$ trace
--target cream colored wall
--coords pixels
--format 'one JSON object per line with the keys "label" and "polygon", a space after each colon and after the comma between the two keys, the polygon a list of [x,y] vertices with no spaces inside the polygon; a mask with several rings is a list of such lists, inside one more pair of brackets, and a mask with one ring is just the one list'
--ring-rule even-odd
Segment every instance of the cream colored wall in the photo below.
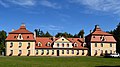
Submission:
{"label": "cream colored wall", "polygon": [[18,56],[19,52],[19,50],[22,50],[22,52],[21,56],[27,56],[28,52],[29,49],[30,51],[30,56],[34,56],[35,46],[35,42],[29,42],[30,44],[30,48],[28,49],[27,50],[28,42],[22,42],[21,41],[22,45],[19,49],[19,42],[13,42],[13,47],[10,48],[10,46],[11,42],[6,42],[6,54],[8,57],[11,52],[12,49],[13,51],[13,55],[11,56]]}
{"label": "cream colored wall", "polygon": [[106,49],[109,54],[111,49],[113,54],[115,51],[116,53],[116,43],[112,43],[112,47],[110,47],[110,43],[103,43],[103,47],[101,47],[101,43],[97,43],[97,47],[95,47],[95,43],[91,43],[91,56],[94,56],[95,52],[96,49],[97,51],[97,55],[95,56],[100,56],[101,52],[102,49],[104,54]]}
{"label": "cream colored wall", "polygon": [[[82,56],[86,56],[88,52],[88,50],[84,50],[84,55],[82,55],[82,50],[79,50],[79,54],[77,55],[77,50],[74,50],[74,54],[72,54],[72,50],[69,50],[69,54],[67,54],[67,50],[64,50],[64,54],[62,54],[62,49],[59,49],[59,56]],[[54,49],[54,54],[52,55],[52,49],[49,49],[49,53],[48,55],[47,52],[48,49],[43,49],[44,51],[44,54],[42,54],[42,49],[39,49],[38,50],[38,54],[36,56],[57,56],[57,49]],[[36,50],[37,50],[37,49],[36,48]],[[36,54],[36,51],[35,52]]]}

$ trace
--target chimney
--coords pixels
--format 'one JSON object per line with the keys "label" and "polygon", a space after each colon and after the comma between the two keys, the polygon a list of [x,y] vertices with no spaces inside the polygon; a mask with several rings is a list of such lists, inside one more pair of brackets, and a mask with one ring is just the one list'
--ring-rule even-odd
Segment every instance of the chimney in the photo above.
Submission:
{"label": "chimney", "polygon": [[90,30],[90,35],[92,32],[92,30]]}
{"label": "chimney", "polygon": [[53,36],[53,41],[55,41],[55,36]]}
{"label": "chimney", "polygon": [[34,39],[36,39],[36,32],[34,30]]}
{"label": "chimney", "polygon": [[13,28],[12,31],[15,31]]}
{"label": "chimney", "polygon": [[99,28],[99,25],[95,25],[95,28]]}
{"label": "chimney", "polygon": [[25,26],[25,24],[23,22],[21,26]]}

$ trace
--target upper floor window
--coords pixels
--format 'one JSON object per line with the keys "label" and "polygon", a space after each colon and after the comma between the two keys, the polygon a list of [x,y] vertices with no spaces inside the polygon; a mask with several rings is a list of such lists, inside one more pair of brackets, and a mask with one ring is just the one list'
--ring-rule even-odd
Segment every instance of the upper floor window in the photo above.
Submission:
{"label": "upper floor window", "polygon": [[101,47],[103,47],[103,43],[101,43]]}
{"label": "upper floor window", "polygon": [[95,47],[97,47],[97,43],[95,43]]}
{"label": "upper floor window", "polygon": [[43,45],[39,42],[38,41],[38,46],[42,46]]}
{"label": "upper floor window", "polygon": [[28,42],[28,46],[30,46],[30,42]]}
{"label": "upper floor window", "polygon": [[79,50],[77,50],[77,56],[79,54]]}
{"label": "upper floor window", "polygon": [[19,41],[19,47],[23,46],[22,45],[21,41],[20,43]]}
{"label": "upper floor window", "polygon": [[69,43],[68,42],[67,47],[69,47]]}
{"label": "upper floor window", "polygon": [[64,47],[64,43],[62,43],[62,47]]}
{"label": "upper floor window", "polygon": [[13,42],[11,42],[10,45],[10,47],[13,47]]}
{"label": "upper floor window", "polygon": [[19,50],[19,54],[22,54],[22,50]]}
{"label": "upper floor window", "polygon": [[57,47],[59,47],[59,43],[57,43]]}
{"label": "upper floor window", "polygon": [[44,54],[44,50],[42,48],[42,53],[40,54]]}
{"label": "upper floor window", "polygon": [[13,37],[16,38],[16,36]]}
{"label": "upper floor window", "polygon": [[105,37],[103,36],[100,37],[101,41],[105,41]]}
{"label": "upper floor window", "polygon": [[28,50],[28,54],[30,54],[30,50]]}
{"label": "upper floor window", "polygon": [[112,43],[110,43],[110,47],[112,47]]}
{"label": "upper floor window", "polygon": [[64,39],[61,40],[64,41]]}

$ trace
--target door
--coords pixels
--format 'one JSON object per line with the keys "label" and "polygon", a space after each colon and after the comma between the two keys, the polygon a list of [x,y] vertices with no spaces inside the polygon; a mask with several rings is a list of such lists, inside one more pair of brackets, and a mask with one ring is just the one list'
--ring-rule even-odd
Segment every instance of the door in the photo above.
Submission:
{"label": "door", "polygon": [[59,56],[59,50],[57,50],[57,56]]}

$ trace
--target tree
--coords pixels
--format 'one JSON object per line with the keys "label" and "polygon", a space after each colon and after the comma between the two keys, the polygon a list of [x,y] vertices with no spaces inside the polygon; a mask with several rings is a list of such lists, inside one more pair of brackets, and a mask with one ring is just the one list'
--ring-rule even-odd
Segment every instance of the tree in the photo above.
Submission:
{"label": "tree", "polygon": [[78,37],[79,37],[83,38],[84,36],[84,30],[83,29],[79,31],[81,32],[78,33]]}
{"label": "tree", "polygon": [[0,32],[0,55],[3,50],[5,53],[5,40],[7,36],[7,33],[3,30],[1,31]]}
{"label": "tree", "polygon": [[47,31],[45,35],[43,36],[48,37],[52,37],[52,35]]}

